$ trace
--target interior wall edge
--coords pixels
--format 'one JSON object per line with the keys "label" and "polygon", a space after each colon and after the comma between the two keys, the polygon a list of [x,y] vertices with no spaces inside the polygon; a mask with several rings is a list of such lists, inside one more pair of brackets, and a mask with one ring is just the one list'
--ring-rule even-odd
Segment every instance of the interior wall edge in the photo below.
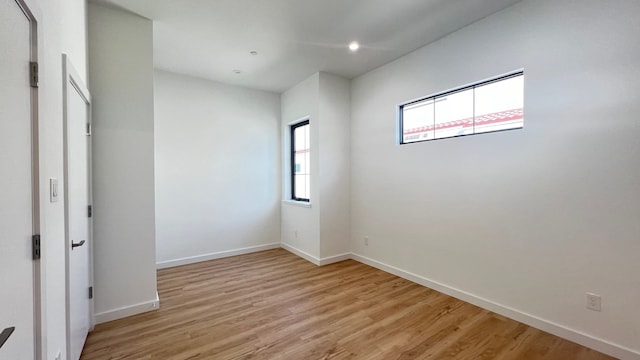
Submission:
{"label": "interior wall edge", "polygon": [[318,266],[320,266],[320,259],[316,257],[289,244],[284,242],[281,242],[281,247],[286,250]]}
{"label": "interior wall edge", "polygon": [[324,257],[319,260],[319,266],[323,266],[343,261],[347,260],[352,259],[352,254],[350,253],[346,253],[344,254],[334,255],[332,256]]}
{"label": "interior wall edge", "polygon": [[160,301],[158,292],[156,292],[155,299],[151,299],[151,300],[132,305],[110,310],[95,314],[95,323],[99,324],[116,320],[123,318],[132,316],[151,311],[157,310],[160,305]]}
{"label": "interior wall edge", "polygon": [[301,250],[289,244],[282,242],[280,245],[280,247],[312,263],[317,266],[323,266],[343,261],[348,260],[352,258],[352,253],[345,253],[326,257],[320,258],[316,257]]}

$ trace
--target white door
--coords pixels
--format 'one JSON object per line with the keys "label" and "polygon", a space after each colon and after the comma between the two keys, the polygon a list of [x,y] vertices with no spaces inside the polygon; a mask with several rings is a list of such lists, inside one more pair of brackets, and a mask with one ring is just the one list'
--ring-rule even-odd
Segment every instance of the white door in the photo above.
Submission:
{"label": "white door", "polygon": [[66,188],[67,242],[68,316],[68,359],[73,360],[79,360],[91,323],[89,289],[91,283],[90,260],[91,238],[91,226],[88,210],[90,202],[90,172],[90,139],[88,135],[89,113],[89,100],[88,93],[77,77],[75,72],[65,57],[65,99],[65,122],[66,140],[65,144],[66,168]]}
{"label": "white door", "polygon": [[33,206],[32,139],[31,90],[29,80],[30,42],[30,21],[14,0],[0,0],[0,92],[0,187],[2,194],[0,201],[0,333],[6,328],[16,327],[13,333],[0,349],[0,359],[34,359],[35,350],[34,323],[34,267],[32,256],[31,240],[33,233]]}

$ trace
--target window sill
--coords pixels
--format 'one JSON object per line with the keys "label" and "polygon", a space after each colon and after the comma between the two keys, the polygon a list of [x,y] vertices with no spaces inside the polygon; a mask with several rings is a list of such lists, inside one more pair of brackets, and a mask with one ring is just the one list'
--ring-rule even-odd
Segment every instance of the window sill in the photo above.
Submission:
{"label": "window sill", "polygon": [[293,200],[282,200],[282,203],[288,205],[294,206],[307,208],[311,208],[312,206],[310,202],[297,201]]}

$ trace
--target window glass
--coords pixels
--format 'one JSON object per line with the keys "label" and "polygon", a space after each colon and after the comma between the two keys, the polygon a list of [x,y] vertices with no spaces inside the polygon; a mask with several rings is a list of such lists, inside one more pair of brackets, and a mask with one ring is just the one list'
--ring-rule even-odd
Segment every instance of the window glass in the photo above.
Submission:
{"label": "window glass", "polygon": [[400,130],[402,135],[401,144],[504,130],[522,128],[524,123],[524,73],[520,72],[498,78],[463,87],[456,90],[427,97],[421,100],[411,102],[400,106],[399,116]]}
{"label": "window glass", "polygon": [[292,178],[292,199],[300,201],[309,201],[310,197],[310,137],[309,122],[305,121],[291,126],[292,148],[292,166],[291,170]]}
{"label": "window glass", "polygon": [[428,99],[403,107],[403,126],[405,130],[403,134],[403,142],[407,143],[425,140],[429,140],[434,139],[434,104],[433,99]]}
{"label": "window glass", "polygon": [[449,94],[435,98],[435,139],[464,135],[473,134],[473,123],[474,99],[473,88]]}
{"label": "window glass", "polygon": [[478,86],[475,89],[475,133],[479,133],[517,128],[522,128],[524,120],[523,114],[524,82],[524,76],[520,75],[515,77]]}

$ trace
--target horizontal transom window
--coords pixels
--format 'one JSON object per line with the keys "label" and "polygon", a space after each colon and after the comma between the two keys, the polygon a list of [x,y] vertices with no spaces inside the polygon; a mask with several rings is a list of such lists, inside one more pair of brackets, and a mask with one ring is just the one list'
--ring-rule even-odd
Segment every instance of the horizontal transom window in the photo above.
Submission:
{"label": "horizontal transom window", "polygon": [[498,131],[522,128],[524,123],[524,72],[519,72],[470,85],[403,104],[399,106],[399,122],[401,144]]}

